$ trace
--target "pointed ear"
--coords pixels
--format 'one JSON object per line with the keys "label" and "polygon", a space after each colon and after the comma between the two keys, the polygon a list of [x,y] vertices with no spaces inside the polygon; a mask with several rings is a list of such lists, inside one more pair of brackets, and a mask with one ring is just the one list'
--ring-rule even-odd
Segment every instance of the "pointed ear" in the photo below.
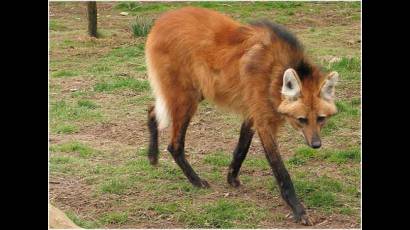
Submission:
{"label": "pointed ear", "polygon": [[301,83],[299,78],[295,70],[291,68],[289,68],[284,72],[282,89],[281,92],[284,97],[291,100],[295,100],[300,96],[301,92]]}
{"label": "pointed ear", "polygon": [[335,87],[336,84],[338,80],[339,75],[337,72],[333,71],[327,76],[325,81],[323,83],[321,88],[320,93],[321,98],[325,100],[330,101],[334,99]]}

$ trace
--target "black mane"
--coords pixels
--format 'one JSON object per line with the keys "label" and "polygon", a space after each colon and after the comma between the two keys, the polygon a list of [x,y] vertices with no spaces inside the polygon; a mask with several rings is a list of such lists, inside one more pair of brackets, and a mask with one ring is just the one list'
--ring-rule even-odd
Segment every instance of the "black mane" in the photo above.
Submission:
{"label": "black mane", "polygon": [[250,25],[259,27],[263,27],[267,28],[285,42],[289,44],[292,48],[294,48],[298,50],[303,50],[303,46],[302,45],[296,37],[296,36],[283,26],[279,24],[275,23],[272,22],[266,19],[261,19],[263,20],[254,21],[249,23]]}
{"label": "black mane", "polygon": [[[250,22],[250,25],[258,27],[263,27],[268,29],[280,39],[284,42],[288,43],[290,47],[291,47],[297,51],[303,51],[303,45],[299,41],[295,35],[282,25],[271,22],[265,19],[256,21]],[[305,79],[310,77],[313,71],[313,69],[310,63],[302,58],[301,60],[294,60],[294,62],[289,64],[291,65],[287,68],[293,68],[297,72],[299,76],[302,81]]]}
{"label": "black mane", "polygon": [[299,76],[302,81],[306,78],[311,76],[313,71],[311,64],[306,61],[302,59],[303,60],[298,61],[294,66],[290,66],[295,69]]}

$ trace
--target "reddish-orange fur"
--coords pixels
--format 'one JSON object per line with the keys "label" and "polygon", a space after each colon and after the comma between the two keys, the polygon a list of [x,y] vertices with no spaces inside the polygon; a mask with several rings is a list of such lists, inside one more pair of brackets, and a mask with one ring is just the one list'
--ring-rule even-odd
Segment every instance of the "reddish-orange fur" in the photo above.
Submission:
{"label": "reddish-orange fur", "polygon": [[[184,126],[196,111],[199,102],[205,98],[213,102],[218,106],[242,115],[245,120],[249,120],[259,135],[269,160],[273,168],[280,168],[274,174],[285,181],[290,181],[282,163],[277,149],[276,138],[277,130],[286,118],[296,128],[301,130],[309,143],[312,136],[319,132],[323,124],[317,124],[316,119],[317,115],[331,116],[337,111],[332,101],[325,101],[320,97],[321,88],[326,78],[305,56],[302,49],[296,49],[267,28],[241,24],[228,17],[213,11],[198,8],[188,7],[166,13],[157,20],[148,37],[146,45],[146,54],[150,81],[154,89],[157,100],[164,100],[158,105],[165,105],[167,113],[172,123],[170,151],[174,153],[183,146]],[[302,60],[313,68],[310,76],[301,80],[301,94],[296,101],[287,100],[281,93],[284,71]],[[300,218],[304,212],[297,202],[288,197],[289,203]],[[300,116],[306,117],[313,121],[303,128],[296,120]],[[160,111],[156,107],[156,117]],[[151,111],[150,116],[155,116]],[[294,189],[290,187],[285,189]]]}
{"label": "reddish-orange fur", "polygon": [[[204,97],[221,107],[226,108],[254,120],[255,127],[258,131],[274,137],[277,129],[284,119],[275,111],[282,101],[280,93],[283,72],[288,64],[297,59],[303,58],[303,53],[293,52],[287,44],[271,35],[266,29],[239,24],[228,17],[213,11],[189,7],[170,12],[165,14],[157,20],[148,37],[146,50],[152,63],[152,68],[156,69],[162,91],[173,122],[181,119],[187,112],[192,115],[195,111],[198,103]],[[318,82],[323,80],[323,76],[315,77],[315,82],[304,82],[304,91],[308,92],[319,91]]]}

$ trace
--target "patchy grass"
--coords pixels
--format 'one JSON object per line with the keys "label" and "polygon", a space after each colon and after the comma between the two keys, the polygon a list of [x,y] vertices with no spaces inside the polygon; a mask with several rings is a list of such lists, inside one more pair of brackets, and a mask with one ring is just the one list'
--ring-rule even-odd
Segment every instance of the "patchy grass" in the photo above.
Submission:
{"label": "patchy grass", "polygon": [[333,211],[338,208],[342,207],[342,196],[340,196],[344,191],[349,189],[349,185],[345,185],[338,181],[325,176],[312,179],[308,178],[296,178],[294,181],[295,188],[299,196],[301,196],[306,205],[311,208],[315,208],[320,210],[329,212]]}
{"label": "patchy grass", "polygon": [[123,10],[130,11],[134,13],[145,12],[143,13],[154,12],[158,12],[168,10],[172,5],[167,3],[145,4],[137,2],[124,2],[117,4],[115,7],[118,9]]}
{"label": "patchy grass", "polygon": [[87,100],[79,100],[77,103],[79,107],[84,107],[90,109],[94,109],[98,107],[99,106],[94,103],[94,102]]}
{"label": "patchy grass", "polygon": [[128,61],[141,56],[144,52],[144,44],[137,44],[139,45],[122,47],[115,48],[110,52],[107,54],[106,58],[115,60],[117,62]]}
{"label": "patchy grass", "polygon": [[159,214],[166,215],[171,215],[180,211],[181,207],[181,204],[178,202],[170,202],[168,203],[160,203],[152,205],[152,209]]}
{"label": "patchy grass", "polygon": [[357,101],[353,100],[349,102],[343,101],[337,101],[336,104],[337,108],[339,113],[344,113],[344,115],[355,116],[359,116],[360,109],[358,107]]}
{"label": "patchy grass", "polygon": [[322,133],[324,135],[328,135],[333,134],[336,136],[338,132],[347,127],[352,127],[352,125],[360,121],[360,100],[356,98],[352,98],[350,101],[340,100],[336,101],[336,105],[339,112],[334,116],[328,119],[326,124],[323,128]]}
{"label": "patchy grass", "polygon": [[295,154],[290,158],[288,159],[288,163],[294,165],[302,165],[306,164],[310,160],[324,160],[330,162],[339,164],[343,163],[354,162],[359,163],[361,158],[360,157],[360,148],[356,148],[343,150],[332,150],[328,149],[318,150],[312,149],[308,147],[302,147],[297,149]]}
{"label": "patchy grass", "polygon": [[105,224],[121,224],[119,225],[126,223],[128,219],[128,214],[125,212],[112,212],[104,214],[103,214],[101,218],[100,219],[101,222]]}
{"label": "patchy grass", "polygon": [[77,225],[82,228],[88,229],[92,229],[99,228],[100,225],[95,221],[91,221],[83,219],[79,217],[72,211],[67,211],[65,213],[69,219],[70,219]]}
{"label": "patchy grass", "polygon": [[306,163],[309,159],[313,159],[317,155],[317,151],[311,148],[308,148],[305,147],[297,149],[295,155],[289,159],[288,158],[288,163],[294,165],[302,165]]}
{"label": "patchy grass", "polygon": [[345,163],[350,161],[359,163],[361,159],[360,154],[360,149],[349,149],[351,150],[333,151],[329,152],[325,155],[328,156],[326,159],[331,162],[338,163]]}
{"label": "patchy grass", "polygon": [[50,146],[50,151],[53,152],[76,153],[80,155],[78,156],[85,158],[97,153],[98,152],[94,149],[82,143],[76,141],[72,141],[72,142],[63,143],[63,144],[54,145]]}
{"label": "patchy grass", "polygon": [[71,70],[58,70],[60,71],[56,71],[52,73],[52,77],[58,78],[59,77],[69,77],[76,76],[77,74],[77,73]]}
{"label": "patchy grass", "polygon": [[[192,228],[231,228],[235,227],[244,228],[250,228],[255,226],[251,223],[257,223],[264,217],[262,212],[257,212],[257,208],[251,203],[247,203],[239,201],[224,199],[219,199],[212,203],[201,206],[201,210],[197,212],[192,212],[184,214],[180,216],[180,220]],[[238,225],[238,222],[243,223]]]}
{"label": "patchy grass", "polygon": [[141,95],[141,96],[127,100],[127,102],[133,104],[143,106],[145,106],[151,103],[154,99],[152,95]]}
{"label": "patchy grass", "polygon": [[52,131],[59,134],[72,134],[78,132],[78,130],[79,130],[77,126],[70,124],[66,124],[62,123],[64,124],[58,124],[54,127]]}
{"label": "patchy grass", "polygon": [[101,185],[100,191],[104,193],[120,194],[122,193],[126,190],[128,186],[127,186],[126,182],[123,181],[116,178],[108,181]]}
{"label": "patchy grass", "polygon": [[95,84],[94,86],[94,90],[98,92],[109,92],[120,89],[124,89],[127,88],[137,92],[142,92],[146,91],[150,89],[149,82],[145,80],[141,80],[132,78],[121,78],[117,79],[112,79],[105,81],[100,82]]}
{"label": "patchy grass", "polygon": [[74,156],[59,156],[54,153],[50,156],[49,161],[50,173],[56,173],[64,175],[76,176],[84,173],[90,165],[90,163],[84,159]]}
{"label": "patchy grass", "polygon": [[54,20],[50,20],[49,23],[49,30],[54,31],[63,31],[67,29],[67,27]]}
{"label": "patchy grass", "polygon": [[63,100],[59,100],[61,101],[53,102],[51,104],[51,109],[50,111],[52,119],[53,121],[53,119],[60,122],[66,121],[85,120],[98,120],[102,118],[102,114],[97,111],[92,111],[94,110],[83,106],[74,106],[70,104]]}
{"label": "patchy grass", "polygon": [[270,170],[270,167],[268,161],[264,158],[266,157],[257,158],[252,156],[248,156],[246,160],[243,162],[243,166],[241,167],[248,168],[263,170]]}
{"label": "patchy grass", "polygon": [[50,158],[50,163],[53,164],[63,164],[72,163],[74,162],[74,158],[70,157],[62,156],[56,156],[58,157],[54,157]]}
{"label": "patchy grass", "polygon": [[[348,79],[355,78],[357,79],[361,75],[357,75],[360,73],[361,67],[361,62],[359,58],[357,57],[342,57],[339,61],[331,63],[330,63],[328,68],[337,71],[344,77]],[[351,75],[352,72],[356,74]]]}
{"label": "patchy grass", "polygon": [[[226,175],[238,137],[241,118],[218,109],[211,103],[203,102],[188,129],[186,144],[187,159],[198,174],[210,183],[211,189],[199,189],[192,186],[166,150],[169,139],[169,130],[160,131],[160,157],[158,166],[151,166],[148,161],[145,148],[148,140],[146,123],[147,107],[155,102],[147,78],[144,52],[149,19],[158,18],[162,12],[181,7],[191,5],[217,10],[245,24],[261,17],[284,24],[300,38],[312,60],[321,65],[324,71],[338,71],[340,76],[336,91],[336,105],[339,111],[322,130],[323,149],[300,148],[302,139],[296,137],[296,131],[286,129],[280,136],[280,148],[299,196],[307,208],[314,210],[313,216],[327,219],[321,227],[328,228],[360,228],[360,74],[361,70],[360,45],[360,2],[173,2],[101,2],[99,6],[99,23],[103,36],[98,39],[91,39],[86,35],[85,4],[68,2],[60,3],[52,2],[50,6],[50,99],[50,152],[49,157],[50,177],[59,183],[50,183],[50,197],[57,203],[76,211],[70,214],[75,223],[85,228],[255,228],[298,227],[285,216],[289,211],[280,197],[279,190],[263,153],[260,142],[255,138],[240,173],[241,187],[232,189],[226,182]],[[146,25],[141,23],[132,30],[136,18],[148,20]],[[123,11],[129,12],[128,16],[119,15]],[[87,200],[87,205],[82,204],[79,200]]]}
{"label": "patchy grass", "polygon": [[216,151],[218,152],[207,154],[204,158],[204,162],[213,166],[224,167],[230,166],[229,165],[231,161],[231,156],[221,151]]}
{"label": "patchy grass", "polygon": [[[130,77],[134,76],[135,72],[143,72],[143,70],[145,74],[146,69],[144,55],[144,42],[136,45],[129,45],[118,47],[113,48],[95,62],[88,66],[88,72],[94,76],[98,78],[104,78],[115,79],[119,77]],[[140,75],[137,75],[138,78],[144,78]]]}

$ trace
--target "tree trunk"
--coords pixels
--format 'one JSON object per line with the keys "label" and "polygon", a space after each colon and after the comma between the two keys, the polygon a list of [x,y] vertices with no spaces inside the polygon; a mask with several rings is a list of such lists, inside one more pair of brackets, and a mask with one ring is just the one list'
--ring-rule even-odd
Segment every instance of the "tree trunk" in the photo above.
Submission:
{"label": "tree trunk", "polygon": [[87,1],[88,19],[88,30],[89,36],[93,37],[97,37],[97,11],[96,2],[94,1],[89,1],[88,3]]}

